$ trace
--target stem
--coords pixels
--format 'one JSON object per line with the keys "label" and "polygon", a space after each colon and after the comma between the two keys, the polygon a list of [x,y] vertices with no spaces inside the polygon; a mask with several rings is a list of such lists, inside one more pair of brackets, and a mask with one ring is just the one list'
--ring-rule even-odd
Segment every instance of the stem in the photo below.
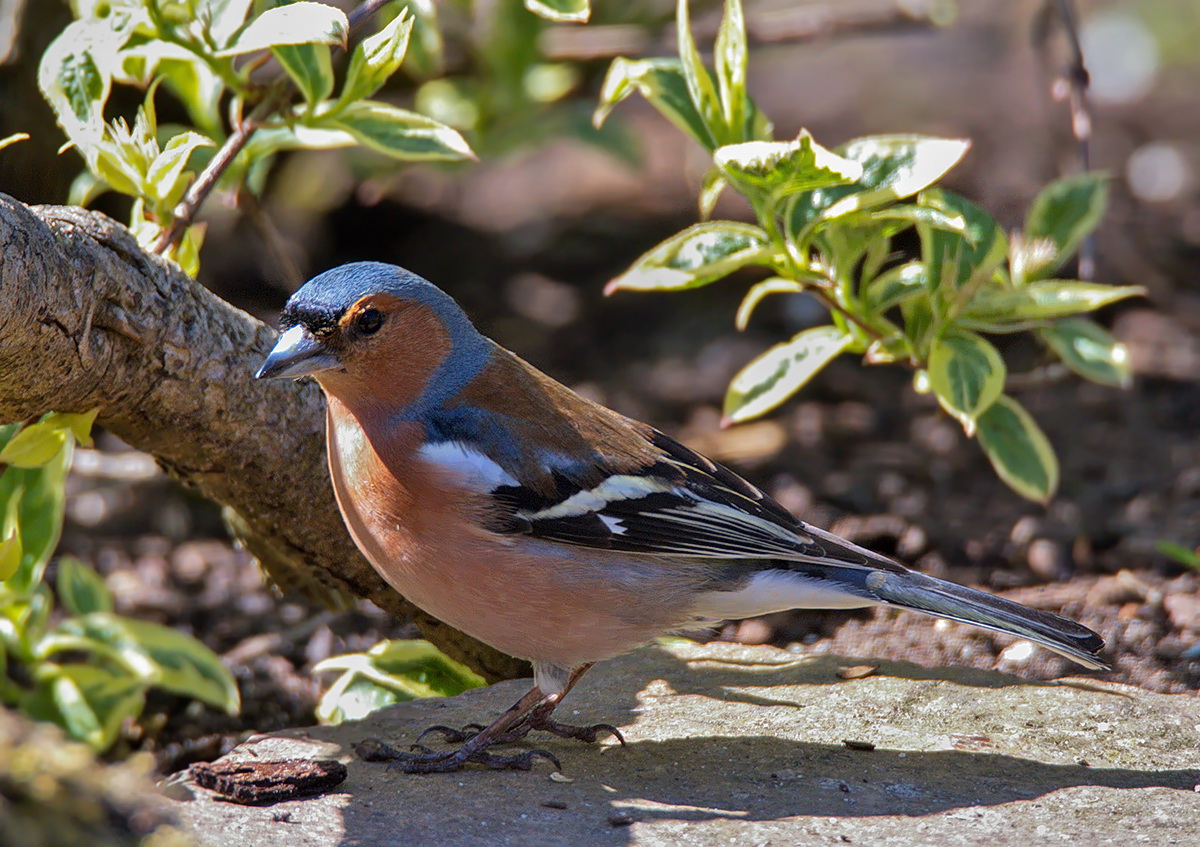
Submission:
{"label": "stem", "polygon": [[192,223],[200,207],[237,156],[269,115],[285,102],[288,91],[287,86],[277,84],[272,90],[237,127],[210,161],[204,170],[190,186],[182,201],[175,207],[173,219],[153,246],[153,252],[161,254],[177,245],[184,232]]}
{"label": "stem", "polygon": [[352,34],[378,11],[383,6],[390,0],[366,0],[349,13],[348,18],[350,30]]}
{"label": "stem", "polygon": [[[194,219],[200,207],[256,131],[280,108],[286,103],[292,89],[290,78],[285,75],[276,81],[246,119],[240,122],[204,170],[191,185],[181,202],[176,206],[171,223],[163,232],[153,246],[153,252],[161,254],[176,246]],[[162,37],[191,51],[218,73],[226,84],[245,98],[251,91],[235,73],[230,81],[221,71],[221,62],[207,55],[189,42],[176,36],[159,11],[156,2],[148,3],[151,16]],[[367,0],[354,9],[348,16],[351,32],[360,27],[389,0]]]}
{"label": "stem", "polygon": [[824,290],[818,287],[812,287],[807,290],[815,296],[832,311],[837,312],[860,328],[871,338],[876,341],[881,341],[884,337],[879,331],[865,323],[856,315],[834,299]]}
{"label": "stem", "polygon": [[[1067,98],[1070,111],[1072,132],[1077,142],[1077,150],[1082,172],[1091,170],[1091,152],[1092,120],[1088,92],[1090,77],[1085,62],[1079,34],[1073,0],[1057,0],[1056,8],[1064,30],[1070,52],[1070,60],[1063,79],[1067,87]],[[1096,249],[1094,236],[1090,235],[1079,245],[1078,274],[1080,279],[1089,280],[1095,277]]]}
{"label": "stem", "polygon": [[[873,340],[878,341],[883,339],[883,334],[868,325],[828,293],[823,287],[810,284],[798,278],[807,270],[806,264],[800,261],[793,251],[791,242],[781,233],[773,207],[763,202],[762,198],[753,198],[751,204],[758,219],[773,242],[782,247],[788,263],[788,269],[793,280],[800,283],[832,312],[838,313],[861,329]],[[830,287],[837,286],[836,280],[829,280]]]}

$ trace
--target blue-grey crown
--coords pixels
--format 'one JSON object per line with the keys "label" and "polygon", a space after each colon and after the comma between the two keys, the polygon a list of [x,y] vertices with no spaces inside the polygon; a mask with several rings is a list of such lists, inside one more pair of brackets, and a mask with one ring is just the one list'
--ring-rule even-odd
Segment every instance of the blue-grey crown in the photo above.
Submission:
{"label": "blue-grey crown", "polygon": [[402,301],[423,304],[441,320],[450,338],[452,351],[432,377],[425,393],[411,410],[414,415],[442,403],[470,381],[482,368],[489,358],[491,343],[477,331],[456,301],[431,282],[401,267],[379,262],[355,262],[342,265],[322,273],[308,281],[290,297],[282,313],[280,323],[284,329],[301,324],[315,334],[335,328],[344,312],[361,298],[373,294],[386,293]]}

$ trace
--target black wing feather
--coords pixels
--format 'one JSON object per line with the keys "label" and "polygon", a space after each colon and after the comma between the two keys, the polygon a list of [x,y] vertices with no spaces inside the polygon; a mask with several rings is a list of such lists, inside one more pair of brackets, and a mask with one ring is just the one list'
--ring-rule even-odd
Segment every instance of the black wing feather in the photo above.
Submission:
{"label": "black wing feather", "polygon": [[[662,459],[637,473],[648,489],[622,499],[607,499],[593,509],[588,501],[581,504],[577,512],[566,514],[560,506],[574,496],[594,490],[595,467],[586,484],[557,469],[555,473],[556,492],[550,497],[520,486],[500,486],[492,493],[500,509],[492,528],[503,532],[528,535],[568,544],[642,554],[825,561],[854,566],[880,565],[861,550],[805,525],[770,497],[732,471],[651,428],[646,438],[660,453]],[[601,478],[631,477],[630,472],[611,468]]]}

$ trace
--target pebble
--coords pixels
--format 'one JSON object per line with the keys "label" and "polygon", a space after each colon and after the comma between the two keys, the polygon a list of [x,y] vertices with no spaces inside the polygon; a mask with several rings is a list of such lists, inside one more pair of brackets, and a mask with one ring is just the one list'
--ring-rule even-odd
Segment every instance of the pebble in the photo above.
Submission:
{"label": "pebble", "polygon": [[1173,625],[1181,629],[1194,630],[1200,628],[1200,597],[1190,594],[1168,594],[1163,599],[1163,604]]}
{"label": "pebble", "polygon": [[1035,574],[1049,581],[1056,581],[1064,578],[1069,570],[1064,545],[1046,538],[1038,538],[1031,542],[1027,556],[1028,565]]}

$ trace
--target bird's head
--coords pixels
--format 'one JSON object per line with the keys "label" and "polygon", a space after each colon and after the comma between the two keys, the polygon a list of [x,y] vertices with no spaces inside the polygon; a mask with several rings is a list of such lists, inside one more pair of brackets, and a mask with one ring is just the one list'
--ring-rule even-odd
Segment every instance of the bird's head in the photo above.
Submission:
{"label": "bird's head", "polygon": [[468,382],[482,369],[490,354],[490,342],[477,332],[456,302],[429,281],[396,266],[371,261],[342,265],[312,278],[289,299],[280,318],[282,335],[256,374],[258,378],[294,378],[313,376],[327,392],[346,400],[383,400],[395,410],[439,404]]}

